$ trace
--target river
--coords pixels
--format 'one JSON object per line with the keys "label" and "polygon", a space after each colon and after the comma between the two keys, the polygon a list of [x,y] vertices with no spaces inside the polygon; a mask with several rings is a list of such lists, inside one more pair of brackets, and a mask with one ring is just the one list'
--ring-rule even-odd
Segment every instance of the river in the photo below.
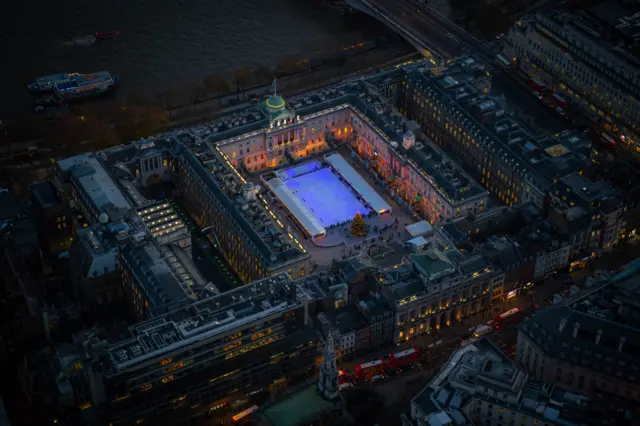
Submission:
{"label": "river", "polygon": [[[356,18],[346,18],[309,0],[69,0],[62,2],[33,0],[12,3],[21,21],[8,21],[0,31],[0,51],[11,60],[0,67],[0,75],[4,83],[0,119],[29,110],[33,100],[26,87],[35,77],[60,72],[89,72],[107,70],[121,77],[120,97],[135,93],[156,93],[169,89],[197,84],[204,77],[215,73],[231,76],[235,68],[242,66],[252,67],[263,64],[273,67],[284,55],[305,56],[341,47],[353,42],[388,34],[389,30],[373,19],[362,15]],[[61,47],[64,43],[77,37],[117,29],[122,33],[117,39],[98,41],[91,46]]]}

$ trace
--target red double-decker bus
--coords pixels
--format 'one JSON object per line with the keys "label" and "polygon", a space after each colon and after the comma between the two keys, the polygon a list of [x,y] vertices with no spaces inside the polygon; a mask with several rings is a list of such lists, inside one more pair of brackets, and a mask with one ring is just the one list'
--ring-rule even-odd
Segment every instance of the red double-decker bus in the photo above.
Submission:
{"label": "red double-decker bus", "polygon": [[494,318],[494,322],[493,326],[497,329],[499,329],[502,322],[507,319],[512,317],[520,313],[522,311],[518,308],[514,308],[502,313]]}
{"label": "red double-decker bus", "polygon": [[396,353],[389,356],[389,366],[394,369],[398,368],[415,363],[419,361],[420,352],[418,348],[412,348],[407,350]]}
{"label": "red double-decker bus", "polygon": [[383,372],[385,368],[385,362],[381,359],[362,364],[356,366],[356,377],[359,379],[366,377],[370,377]]}

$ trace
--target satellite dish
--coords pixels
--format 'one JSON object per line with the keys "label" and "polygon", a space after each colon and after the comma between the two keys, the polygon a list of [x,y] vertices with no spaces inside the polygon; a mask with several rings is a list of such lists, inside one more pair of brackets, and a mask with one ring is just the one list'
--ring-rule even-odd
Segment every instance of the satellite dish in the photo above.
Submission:
{"label": "satellite dish", "polygon": [[108,223],[109,219],[109,217],[107,213],[101,213],[98,218],[100,223],[104,224]]}

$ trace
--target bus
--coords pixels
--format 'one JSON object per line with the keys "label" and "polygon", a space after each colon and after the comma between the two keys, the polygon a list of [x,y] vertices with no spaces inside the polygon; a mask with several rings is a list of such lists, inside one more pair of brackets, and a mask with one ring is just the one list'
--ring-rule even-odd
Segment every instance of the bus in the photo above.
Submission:
{"label": "bus", "polygon": [[534,78],[530,78],[528,81],[528,84],[533,93],[537,94],[545,91],[546,89],[545,84],[540,81]]}
{"label": "bus", "polygon": [[514,308],[502,313],[494,318],[494,327],[499,330],[501,322],[520,313],[521,312],[519,308]]}
{"label": "bus", "polygon": [[474,331],[473,335],[475,338],[479,338],[491,332],[492,331],[492,327],[488,325],[484,324],[486,325],[481,325],[477,327]]}
{"label": "bus", "polygon": [[607,133],[606,132],[602,132],[600,136],[600,140],[606,145],[611,147],[615,147],[617,146],[617,142]]}
{"label": "bus", "polygon": [[412,348],[407,350],[396,353],[389,356],[389,366],[394,369],[413,364],[419,361],[420,352],[418,348]]}
{"label": "bus", "polygon": [[236,424],[240,422],[259,408],[258,407],[257,405],[254,405],[249,408],[233,416],[232,419],[233,423]]}
{"label": "bus", "polygon": [[365,377],[370,377],[374,375],[378,374],[384,371],[385,366],[385,362],[381,359],[362,364],[356,366],[356,378],[361,379]]}
{"label": "bus", "polygon": [[499,55],[496,55],[495,60],[496,64],[503,68],[505,70],[510,70],[512,66],[512,63],[501,54],[497,54]]}

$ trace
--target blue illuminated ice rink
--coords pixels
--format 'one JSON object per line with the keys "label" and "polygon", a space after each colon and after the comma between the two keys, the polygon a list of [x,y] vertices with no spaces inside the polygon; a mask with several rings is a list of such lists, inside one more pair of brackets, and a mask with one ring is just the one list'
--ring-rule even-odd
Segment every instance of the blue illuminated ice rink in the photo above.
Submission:
{"label": "blue illuminated ice rink", "polygon": [[[364,203],[358,199],[354,191],[344,182],[340,181],[339,177],[333,174],[331,168],[324,168],[317,170],[313,162],[304,167],[316,171],[288,170],[284,183],[305,205],[322,224],[326,229],[342,223],[351,221],[357,211],[364,215],[369,212]],[[300,172],[307,173],[300,176]]]}

